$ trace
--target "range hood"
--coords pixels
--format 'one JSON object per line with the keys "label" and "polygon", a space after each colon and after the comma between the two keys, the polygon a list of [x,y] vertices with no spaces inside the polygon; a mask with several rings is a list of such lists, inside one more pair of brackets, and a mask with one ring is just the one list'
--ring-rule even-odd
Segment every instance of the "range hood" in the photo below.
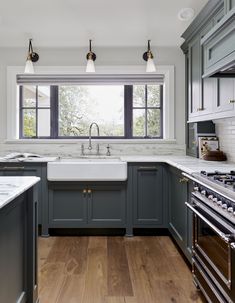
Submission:
{"label": "range hood", "polygon": [[201,43],[203,51],[203,78],[214,77],[235,78],[235,7],[230,11],[201,39]]}
{"label": "range hood", "polygon": [[223,78],[235,78],[235,60],[233,63],[228,66],[222,68],[218,71],[212,74],[210,77]]}

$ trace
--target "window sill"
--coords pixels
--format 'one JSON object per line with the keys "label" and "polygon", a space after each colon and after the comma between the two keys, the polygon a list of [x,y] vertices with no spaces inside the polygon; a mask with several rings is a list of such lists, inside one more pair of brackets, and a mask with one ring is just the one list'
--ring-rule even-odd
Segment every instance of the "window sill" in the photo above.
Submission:
{"label": "window sill", "polygon": [[[73,144],[84,143],[88,143],[88,139],[14,139],[10,140],[5,140],[4,143],[7,144]],[[101,144],[103,143],[118,144],[139,144],[137,143],[146,144],[176,144],[176,140],[174,139],[122,139],[98,139],[92,138],[92,142],[97,142]]]}

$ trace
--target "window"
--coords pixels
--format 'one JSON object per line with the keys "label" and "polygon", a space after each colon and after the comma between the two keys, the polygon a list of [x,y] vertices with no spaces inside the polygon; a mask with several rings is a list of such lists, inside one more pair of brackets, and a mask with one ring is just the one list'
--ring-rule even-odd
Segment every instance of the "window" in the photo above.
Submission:
{"label": "window", "polygon": [[100,130],[100,138],[162,138],[163,132],[163,86],[159,84],[152,84],[150,85],[123,85],[117,84],[113,85],[109,84],[89,85],[20,85],[20,138],[88,138],[89,125],[93,122],[98,123]]}

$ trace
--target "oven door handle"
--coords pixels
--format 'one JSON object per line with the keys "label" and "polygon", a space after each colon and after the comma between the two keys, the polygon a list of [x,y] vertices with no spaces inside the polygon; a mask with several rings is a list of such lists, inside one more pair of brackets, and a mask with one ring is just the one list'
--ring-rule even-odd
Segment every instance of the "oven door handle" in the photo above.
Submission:
{"label": "oven door handle", "polygon": [[231,237],[233,235],[227,235],[224,233],[213,224],[205,217],[190,204],[191,203],[185,202],[185,205],[191,210],[207,224],[215,233],[219,235],[222,240],[227,243],[231,243],[232,242]]}

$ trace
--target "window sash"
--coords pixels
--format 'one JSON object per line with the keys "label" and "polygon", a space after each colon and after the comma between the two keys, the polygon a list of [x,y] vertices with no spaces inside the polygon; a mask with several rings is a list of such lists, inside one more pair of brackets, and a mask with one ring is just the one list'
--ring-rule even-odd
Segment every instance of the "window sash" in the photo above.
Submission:
{"label": "window sash", "polygon": [[[133,107],[133,85],[124,85],[124,136],[100,136],[95,139],[147,139],[145,138],[154,139],[163,139],[163,86],[164,85],[160,84],[160,106],[148,106],[147,101],[147,87],[150,83],[146,84],[145,80],[145,107]],[[19,112],[20,116],[19,123],[20,121],[19,130],[19,139],[30,139],[34,138],[43,139],[86,139],[90,136],[59,136],[59,85],[50,85],[50,107],[38,107],[38,87],[41,84],[37,84],[36,93],[36,107],[23,107],[23,85],[20,85],[20,108]],[[25,137],[23,133],[23,113],[24,109],[36,109],[36,137]],[[148,124],[147,117],[147,113],[148,109],[156,109],[160,110],[160,135],[152,137],[147,135],[148,134],[147,125]],[[42,136],[38,137],[38,109],[50,109],[50,118],[51,122],[50,131],[50,136]],[[135,109],[141,109],[145,110],[145,136],[133,136],[133,113]],[[155,83],[156,85],[160,83]]]}

